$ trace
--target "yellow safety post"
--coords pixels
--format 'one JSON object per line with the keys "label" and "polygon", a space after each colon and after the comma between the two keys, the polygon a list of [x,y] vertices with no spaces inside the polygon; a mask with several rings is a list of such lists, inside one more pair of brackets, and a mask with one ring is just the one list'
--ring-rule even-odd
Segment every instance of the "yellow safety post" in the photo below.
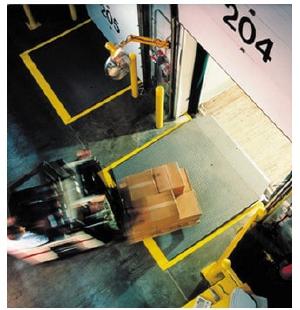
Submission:
{"label": "yellow safety post", "polygon": [[77,11],[75,5],[71,4],[69,4],[69,7],[71,18],[74,22],[75,21],[77,20]]}
{"label": "yellow safety post", "polygon": [[212,263],[201,270],[201,272],[204,276],[207,281],[212,285],[218,282],[223,276],[224,270],[228,270],[230,268],[224,268],[224,261],[228,261],[228,258],[234,250],[240,241],[246,233],[256,222],[260,220],[266,215],[266,211],[263,203],[259,201],[256,203],[257,207],[254,213],[250,218],[244,225],[230,243],[218,260]]}
{"label": "yellow safety post", "polygon": [[156,108],[155,112],[156,118],[156,128],[161,128],[163,127],[164,109],[164,90],[163,86],[157,86],[156,89]]}
{"label": "yellow safety post", "polygon": [[116,51],[117,50],[117,46],[111,42],[107,42],[105,45],[105,48],[109,51],[111,56],[113,56],[113,55]]}
{"label": "yellow safety post", "polygon": [[107,188],[112,188],[116,187],[116,185],[109,171],[105,168],[99,172],[98,173],[99,176]]}
{"label": "yellow safety post", "polygon": [[28,19],[28,23],[26,23],[26,24],[30,30],[34,30],[38,28],[40,25],[41,27],[41,23],[37,22],[31,12],[30,6],[25,4],[24,3],[23,8],[25,13]]}
{"label": "yellow safety post", "polygon": [[138,96],[138,88],[137,71],[136,56],[134,53],[130,53],[129,55],[130,61],[130,75],[131,89],[131,93],[133,98],[137,98]]}
{"label": "yellow safety post", "polygon": [[[238,287],[242,288],[246,293],[251,293],[251,289],[247,283],[242,282],[234,271],[231,266],[230,256],[240,241],[251,227],[264,218],[266,214],[266,210],[264,205],[261,201],[255,202],[255,210],[253,214],[250,218],[239,231],[235,237],[228,246],[218,260],[209,265],[201,270],[201,273],[211,286],[206,290],[200,294],[201,297],[211,302],[213,308],[228,308],[230,303],[230,296],[234,289]],[[194,307],[196,303],[196,298],[195,298],[183,307]]]}

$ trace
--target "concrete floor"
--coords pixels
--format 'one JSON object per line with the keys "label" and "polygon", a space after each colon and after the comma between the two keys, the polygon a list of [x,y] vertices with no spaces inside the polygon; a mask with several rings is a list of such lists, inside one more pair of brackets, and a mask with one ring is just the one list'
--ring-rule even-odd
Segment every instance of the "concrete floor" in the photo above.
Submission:
{"label": "concrete floor", "polygon": [[[75,25],[68,17],[68,11],[61,6],[58,13],[52,10],[53,15],[35,10],[44,26],[33,32],[29,32],[24,23],[24,17],[20,7],[12,6],[8,9],[8,145],[8,180],[9,184],[29,171],[43,160],[62,158],[68,161],[74,159],[75,152],[84,145],[88,145],[103,166],[113,161],[158,134],[159,130],[154,129],[152,92],[137,101],[133,101],[128,93],[114,103],[110,103],[81,119],[72,126],[65,126],[31,76],[19,57],[19,53]],[[132,246],[125,243],[117,243],[66,259],[33,267],[12,257],[8,256],[7,293],[8,307],[180,307],[207,286],[200,274],[200,269],[219,257],[241,224],[240,223],[166,271],[161,270],[141,242]],[[78,13],[80,21],[86,19],[84,9]],[[173,124],[168,122],[164,130]],[[128,111],[128,105],[130,105],[130,118]]]}
{"label": "concrete floor", "polygon": [[170,269],[164,272],[158,267],[141,242],[132,246],[125,243],[118,244],[81,254],[67,259],[33,267],[11,257],[8,257],[8,307],[180,307],[206,286],[200,275],[200,269],[213,259],[217,258],[225,247],[231,236],[225,236],[207,245]]}

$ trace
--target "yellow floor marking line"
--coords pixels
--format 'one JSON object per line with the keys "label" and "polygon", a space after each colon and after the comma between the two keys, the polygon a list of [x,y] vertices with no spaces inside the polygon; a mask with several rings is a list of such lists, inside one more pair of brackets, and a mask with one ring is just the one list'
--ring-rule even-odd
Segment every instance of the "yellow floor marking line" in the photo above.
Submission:
{"label": "yellow floor marking line", "polygon": [[144,240],[143,241],[144,245],[147,249],[157,264],[162,270],[166,270],[168,269],[169,261],[162,251],[153,238],[148,238]]}
{"label": "yellow floor marking line", "polygon": [[[192,246],[176,256],[176,257],[170,260],[169,261],[153,238],[144,239],[143,243],[157,264],[162,270],[166,270],[183,260],[190,255],[223,233],[238,222],[251,213],[255,211],[257,207],[254,203],[253,205],[248,208],[220,227],[212,233]],[[180,123],[168,129],[159,135],[150,140],[143,145],[137,148],[114,162],[102,169],[100,173],[102,175],[109,175],[110,177],[108,181],[112,179],[110,175],[110,171],[148,147],[157,141],[166,136],[184,124],[190,121],[191,117],[187,114],[185,114],[186,118]],[[113,182],[109,182],[108,187],[114,187],[117,185]],[[104,180],[105,183],[105,177]]]}
{"label": "yellow floor marking line", "polygon": [[70,115],[67,111],[62,103],[56,95],[54,91],[52,89],[50,85],[46,80],[35,64],[32,60],[28,53],[22,53],[20,56],[22,59],[25,65],[28,69],[44,93],[57,113],[64,123],[65,124],[66,124],[71,120],[71,116]]}
{"label": "yellow floor marking line", "polygon": [[[129,86],[125,88],[106,98],[100,102],[97,103],[76,115],[74,116],[69,120],[67,124],[73,123],[74,122],[80,118],[84,116],[101,107],[107,103],[115,99],[131,89],[131,85],[129,85]],[[139,81],[139,85],[141,82],[142,81]]]}
{"label": "yellow floor marking line", "polygon": [[250,214],[254,212],[257,208],[257,204],[255,203],[248,208],[220,227],[212,233],[196,243],[196,244],[187,249],[183,252],[179,254],[174,258],[169,261],[153,238],[143,240],[145,246],[148,250],[158,265],[162,270],[166,270],[183,260],[188,256],[195,252],[214,239],[222,234],[226,231],[245,217]]}
{"label": "yellow floor marking line", "polygon": [[[65,125],[71,124],[72,123],[101,107],[107,103],[115,99],[131,89],[131,85],[121,90],[99,102],[81,112],[74,116],[71,116],[55,93],[51,86],[47,81],[30,56],[29,53],[42,47],[64,36],[85,25],[91,22],[91,18],[85,21],[44,42],[43,42],[32,48],[20,54],[20,56],[24,63],[27,68],[30,72],[41,89],[50,102],[53,107]],[[140,85],[141,81],[138,82]]]}
{"label": "yellow floor marking line", "polygon": [[148,147],[157,141],[166,136],[192,119],[188,114],[185,114],[183,120],[178,123],[174,126],[169,128],[153,138],[141,146],[135,149],[134,150],[115,161],[104,168],[102,169],[108,172],[132,157]]}
{"label": "yellow floor marking line", "polygon": [[74,27],[67,30],[56,36],[55,36],[48,40],[39,44],[32,48],[27,50],[24,52],[22,53],[29,53],[42,47],[66,35],[83,26],[91,22],[91,19],[89,19],[79,24]]}

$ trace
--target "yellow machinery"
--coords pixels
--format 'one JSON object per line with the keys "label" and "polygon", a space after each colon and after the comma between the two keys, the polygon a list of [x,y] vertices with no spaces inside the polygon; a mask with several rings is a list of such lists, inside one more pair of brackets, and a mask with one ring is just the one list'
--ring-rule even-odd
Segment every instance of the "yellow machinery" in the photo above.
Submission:
{"label": "yellow machinery", "polygon": [[[210,285],[210,287],[202,293],[199,296],[212,303],[212,307],[217,308],[225,308],[229,307],[231,294],[234,289],[239,288],[243,289],[246,293],[251,293],[251,289],[247,284],[242,282],[231,267],[231,262],[228,257],[229,257],[239,242],[250,228],[258,221],[264,218],[267,212],[263,203],[259,201],[256,204],[256,208],[253,215],[251,217],[245,224],[231,242],[219,259],[202,269],[201,272]],[[192,308],[196,306],[197,301],[198,296],[183,307],[188,308]]]}
{"label": "yellow machinery", "polygon": [[[134,42],[148,45],[153,46],[160,48],[169,48],[170,46],[169,42],[163,40],[141,36],[129,35],[126,39],[122,41],[117,45],[111,42],[107,42],[104,47],[110,52],[110,56],[107,60],[105,64],[105,71],[108,76],[115,80],[119,80],[123,78],[130,71],[131,93],[133,98],[138,98],[138,84],[137,73],[136,56],[134,53],[130,53],[129,56],[123,51],[124,46],[131,42]],[[164,92],[162,86],[158,86],[156,90],[156,128],[163,128],[163,118],[164,112],[163,108],[164,104]]]}
{"label": "yellow machinery", "polygon": [[[129,35],[126,39],[122,41],[117,45],[111,42],[107,42],[104,47],[110,52],[110,56],[105,64],[105,70],[106,74],[110,76],[112,79],[119,80],[123,78],[130,70],[132,76],[136,76],[136,65],[132,62],[134,62],[134,57],[132,54],[128,56],[123,49],[128,43],[133,42],[144,44],[161,48],[169,48],[170,46],[168,41],[159,40],[159,39],[145,37],[141,36]],[[132,88],[137,87],[137,79],[133,80],[131,78],[131,84]]]}
{"label": "yellow machinery", "polygon": [[139,43],[157,47],[162,48],[169,48],[170,46],[169,42],[167,41],[162,40],[153,38],[145,37],[141,36],[129,35],[125,40],[121,41],[118,45],[114,45],[112,42],[108,42],[105,44],[105,48],[109,50],[111,54],[111,55],[115,53],[118,48],[124,48],[124,46],[131,42]]}

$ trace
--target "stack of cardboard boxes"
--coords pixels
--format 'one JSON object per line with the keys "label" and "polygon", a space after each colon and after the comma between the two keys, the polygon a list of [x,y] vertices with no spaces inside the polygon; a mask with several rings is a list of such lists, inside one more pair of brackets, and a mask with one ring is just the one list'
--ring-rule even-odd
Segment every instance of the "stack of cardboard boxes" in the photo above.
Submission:
{"label": "stack of cardboard boxes", "polygon": [[188,226],[195,224],[199,221],[201,211],[194,191],[190,183],[189,178],[185,169],[179,167],[177,163],[169,163],[127,177],[119,184],[124,196],[127,208],[128,220],[126,224],[126,230],[127,236],[130,242],[137,242],[147,238],[163,234]]}

